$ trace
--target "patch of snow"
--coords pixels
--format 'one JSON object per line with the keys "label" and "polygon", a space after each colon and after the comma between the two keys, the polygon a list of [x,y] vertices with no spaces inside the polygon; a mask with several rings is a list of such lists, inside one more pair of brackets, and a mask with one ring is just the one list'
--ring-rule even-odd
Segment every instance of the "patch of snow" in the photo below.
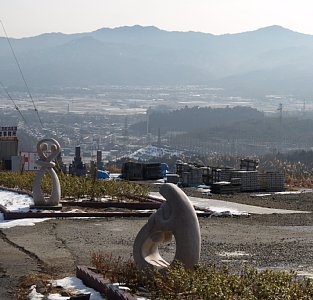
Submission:
{"label": "patch of snow", "polygon": [[271,196],[271,194],[267,194],[266,193],[262,194],[252,194],[249,196],[254,197],[262,197]]}
{"label": "patch of snow", "polygon": [[210,195],[211,196],[212,195],[211,192],[210,188],[203,188],[197,187],[197,191],[203,193],[201,194],[209,196]]}
{"label": "patch of snow", "polygon": [[152,158],[154,158],[163,157],[164,155],[175,156],[179,156],[183,153],[182,151],[166,149],[167,148],[162,148],[150,145],[147,146],[143,148],[142,148],[127,156],[129,158],[142,161],[146,161]]}
{"label": "patch of snow", "polygon": [[3,215],[1,212],[0,217],[0,229],[11,228],[17,226],[34,226],[36,222],[37,223],[42,222],[47,220],[50,218],[35,218],[11,220],[5,220],[3,219]]}
{"label": "patch of snow", "polygon": [[46,298],[49,300],[65,300],[70,299],[70,297],[62,296],[59,294],[51,294]]}
{"label": "patch of snow", "polygon": [[107,298],[102,297],[100,293],[91,288],[87,287],[81,280],[76,277],[65,277],[65,278],[57,280],[52,281],[52,285],[55,286],[60,286],[64,288],[65,289],[74,289],[80,293],[91,294],[90,299],[91,300],[102,300]]}
{"label": "patch of snow", "polygon": [[[113,283],[112,285],[116,286],[121,290],[126,292],[130,292],[131,291],[129,287],[126,286],[122,283]],[[149,300],[149,298],[143,297],[136,297],[137,300]]]}
{"label": "patch of snow", "polygon": [[33,286],[31,291],[28,295],[28,299],[33,300],[39,300],[44,298],[44,295],[43,295],[39,293],[37,293],[36,288],[37,287]]}
{"label": "patch of snow", "polygon": [[202,185],[198,185],[197,188],[202,189],[211,189],[209,188],[211,187],[204,184],[200,184]]}
{"label": "patch of snow", "polygon": [[236,257],[247,256],[251,256],[250,254],[243,251],[238,251],[228,252],[224,251],[224,252],[219,253],[219,256],[226,257]]}
{"label": "patch of snow", "polygon": [[247,212],[243,212],[222,210],[223,211],[213,211],[213,213],[209,216],[212,217],[225,217],[240,216],[244,216],[244,215],[248,216],[249,214]]}
{"label": "patch of snow", "polygon": [[313,273],[308,271],[298,271],[296,272],[298,276],[302,276],[310,279],[313,279]]}
{"label": "patch of snow", "polygon": [[275,192],[271,194],[270,193],[266,193],[252,194],[251,197],[262,197],[269,196],[273,194],[280,195],[290,195],[294,194],[309,193],[313,193],[313,189],[299,189],[301,190],[291,191],[287,191]]}
{"label": "patch of snow", "polygon": [[291,194],[295,194],[308,193],[312,193],[313,191],[312,189],[300,189],[302,190],[292,191],[276,192],[274,193],[277,194],[286,195]]}
{"label": "patch of snow", "polygon": [[[8,210],[22,212],[29,211],[29,206],[34,204],[33,198],[27,195],[15,193],[15,192],[4,191],[0,190],[0,204],[8,209]],[[0,212],[0,228],[9,228],[17,226],[33,226],[35,223],[42,222],[49,219],[47,218],[36,218],[28,219],[8,220],[4,220],[3,214]]]}
{"label": "patch of snow", "polygon": [[197,186],[197,191],[201,192],[203,194],[207,195],[211,195],[211,190],[210,186],[208,186],[204,184],[200,185]]}
{"label": "patch of snow", "polygon": [[116,286],[120,289],[124,291],[130,291],[130,288],[124,285],[126,284],[123,283],[114,283],[111,285]]}
{"label": "patch of snow", "polygon": [[300,191],[303,193],[312,193],[313,191],[313,189],[304,189]]}
{"label": "patch of snow", "polygon": [[33,198],[27,195],[21,194],[16,193],[8,191],[1,191],[0,189],[0,204],[5,207],[9,210],[14,211],[27,211],[29,210],[29,206],[34,204]]}
{"label": "patch of snow", "polygon": [[232,183],[228,181],[220,181],[215,183],[217,185],[229,185]]}
{"label": "patch of snow", "polygon": [[120,179],[121,174],[119,173],[110,173],[111,180],[112,179]]}
{"label": "patch of snow", "polygon": [[[107,298],[102,297],[100,293],[91,288],[90,288],[83,284],[83,282],[79,279],[75,277],[65,277],[65,278],[58,280],[56,280],[52,281],[52,285],[56,287],[56,286],[60,286],[64,288],[66,290],[71,290],[71,291],[75,290],[77,293],[90,294],[90,300],[102,300]],[[28,300],[38,300],[42,299],[55,300],[61,300],[70,299],[70,297],[66,296],[62,296],[59,294],[49,294],[48,296],[44,296],[44,295],[37,292],[36,290],[36,286],[32,286],[32,289],[28,296]]]}
{"label": "patch of snow", "polygon": [[164,201],[166,201],[166,199],[161,195],[157,192],[151,192],[153,193],[149,193],[149,196],[153,197],[152,198]]}

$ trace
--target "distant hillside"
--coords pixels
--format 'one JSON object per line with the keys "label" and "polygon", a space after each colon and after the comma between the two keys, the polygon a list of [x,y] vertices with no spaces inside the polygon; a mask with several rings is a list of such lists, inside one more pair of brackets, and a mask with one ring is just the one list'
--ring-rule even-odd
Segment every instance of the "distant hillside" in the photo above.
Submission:
{"label": "distant hillside", "polygon": [[[194,32],[169,32],[153,27],[136,26],[112,29],[103,28],[93,32],[72,34],[50,33],[28,38],[12,39],[11,42],[30,86],[35,87],[94,85],[116,84],[120,85],[187,84],[203,84],[225,88],[227,92],[254,95],[276,93],[290,93],[302,96],[310,96],[312,92],[311,83],[313,79],[313,36],[294,32],[279,26],[272,26],[253,31],[236,34],[216,35]],[[22,86],[23,84],[6,39],[0,37],[0,79],[5,85]]]}
{"label": "distant hillside", "polygon": [[[152,110],[149,114],[149,132],[157,135],[159,128],[163,134],[169,131],[177,131],[188,132],[201,129],[213,129],[228,126],[232,127],[235,124],[239,122],[244,122],[251,121],[258,122],[263,121],[264,117],[263,113],[253,108],[240,106],[240,107],[227,108],[193,107],[186,107],[181,109],[170,111],[164,111]],[[141,134],[146,132],[147,128],[146,122],[140,122],[130,126],[130,129],[137,133]]]}

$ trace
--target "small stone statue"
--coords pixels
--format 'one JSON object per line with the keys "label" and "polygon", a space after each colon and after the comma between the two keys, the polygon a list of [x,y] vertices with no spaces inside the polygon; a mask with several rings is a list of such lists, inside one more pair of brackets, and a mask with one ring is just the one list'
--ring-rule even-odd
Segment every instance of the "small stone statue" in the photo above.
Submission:
{"label": "small stone statue", "polygon": [[163,203],[161,207],[153,214],[150,217],[147,224],[145,224],[139,232],[134,242],[133,251],[134,260],[140,268],[151,268],[162,269],[168,267],[169,263],[162,258],[157,247],[161,243],[170,242],[173,234],[176,241],[176,251],[174,260],[182,262],[185,268],[191,268],[198,263],[200,257],[201,239],[199,223],[196,213],[187,195],[179,188],[175,184],[168,183],[161,186],[160,193],[167,201]]}
{"label": "small stone statue", "polygon": [[[39,156],[39,160],[35,163],[41,167],[37,172],[33,185],[33,193],[34,205],[35,207],[46,206],[58,206],[61,196],[61,192],[60,183],[57,175],[53,168],[55,165],[54,161],[62,149],[59,144],[55,139],[49,138],[51,139],[44,139],[40,140],[37,144],[37,151]],[[45,198],[42,193],[41,188],[41,181],[46,171],[50,175],[52,184],[52,192],[50,198]],[[50,148],[51,154],[48,153],[48,142],[52,144]]]}

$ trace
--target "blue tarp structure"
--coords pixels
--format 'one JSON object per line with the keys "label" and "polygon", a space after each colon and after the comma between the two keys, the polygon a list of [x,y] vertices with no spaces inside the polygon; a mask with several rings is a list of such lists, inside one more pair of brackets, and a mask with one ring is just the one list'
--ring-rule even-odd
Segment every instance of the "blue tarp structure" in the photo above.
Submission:
{"label": "blue tarp structure", "polygon": [[169,171],[169,168],[167,164],[165,163],[161,163],[161,172],[164,178],[166,176]]}
{"label": "blue tarp structure", "polygon": [[110,177],[110,176],[109,172],[101,170],[97,170],[97,179],[109,179]]}

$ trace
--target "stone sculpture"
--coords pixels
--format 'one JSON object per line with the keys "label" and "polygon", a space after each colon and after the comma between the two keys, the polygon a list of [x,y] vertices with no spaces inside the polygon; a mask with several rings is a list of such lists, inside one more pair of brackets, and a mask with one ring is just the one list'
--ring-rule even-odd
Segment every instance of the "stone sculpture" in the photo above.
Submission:
{"label": "stone sculpture", "polygon": [[158,247],[160,243],[170,242],[174,234],[176,242],[176,251],[174,260],[182,262],[185,268],[191,268],[198,263],[200,257],[201,239],[199,223],[196,213],[188,197],[182,190],[172,183],[168,183],[161,186],[160,193],[167,201],[163,203],[161,207],[153,214],[139,232],[134,242],[133,251],[134,260],[140,268],[151,268],[162,269],[168,267],[170,264],[161,257]]}
{"label": "stone sculpture", "polygon": [[[37,172],[33,185],[33,193],[34,205],[35,207],[48,206],[58,206],[61,196],[61,192],[60,183],[57,175],[53,168],[55,165],[54,161],[62,149],[59,144],[55,139],[49,138],[51,139],[44,139],[40,140],[37,144],[37,151],[39,156],[39,160],[35,163],[41,167]],[[50,198],[45,198],[41,190],[41,182],[45,173],[46,172],[50,175],[52,184],[52,192]],[[51,143],[49,154],[48,151],[48,143]]]}

